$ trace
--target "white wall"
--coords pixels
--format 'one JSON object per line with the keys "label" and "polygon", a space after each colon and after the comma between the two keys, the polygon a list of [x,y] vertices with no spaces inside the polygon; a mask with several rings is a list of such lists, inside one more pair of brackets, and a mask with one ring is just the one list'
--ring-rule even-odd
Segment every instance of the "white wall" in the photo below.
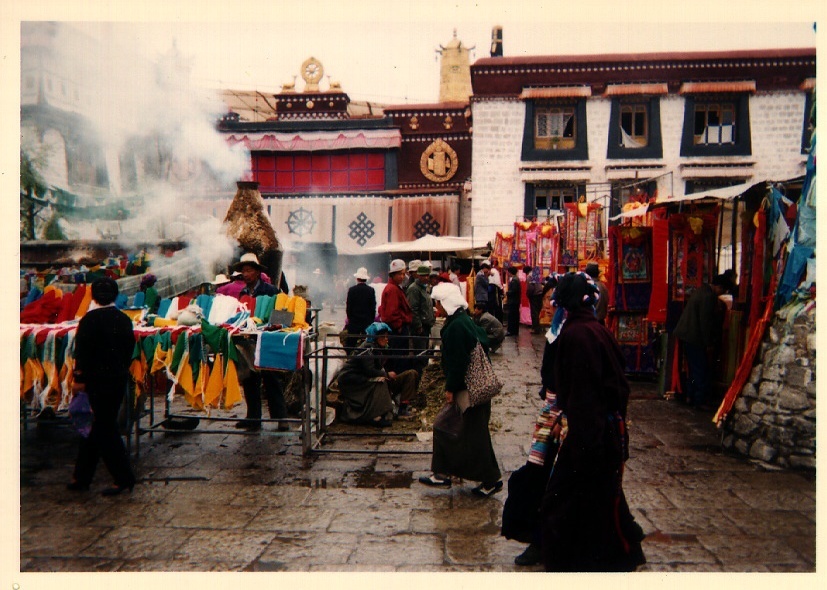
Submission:
{"label": "white wall", "polygon": [[[672,94],[661,97],[660,107],[663,154],[662,159],[623,161],[630,164],[658,164],[663,166],[652,170],[640,170],[640,179],[662,175],[657,181],[659,196],[683,196],[686,181],[706,175],[746,177],[746,181],[783,180],[803,175],[806,156],[800,153],[806,95],[802,91],[758,92],[749,100],[752,153],[748,156],[705,158],[680,158],[680,149],[684,116],[684,97]],[[492,240],[496,231],[512,231],[514,221],[522,217],[524,210],[524,183],[520,175],[522,143],[525,115],[525,103],[517,100],[495,99],[472,102],[473,116],[473,132],[471,224],[475,235]],[[586,108],[589,160],[569,162],[573,166],[587,165],[589,169],[578,174],[589,184],[608,182],[606,166],[620,162],[606,159],[610,114],[611,98],[595,97],[587,100]],[[533,179],[567,180],[566,172],[548,170],[532,173]],[[712,172],[683,168],[692,163],[709,163],[715,165]],[[734,171],[720,166],[720,162],[740,164]],[[634,169],[630,169],[628,179],[634,179]]]}

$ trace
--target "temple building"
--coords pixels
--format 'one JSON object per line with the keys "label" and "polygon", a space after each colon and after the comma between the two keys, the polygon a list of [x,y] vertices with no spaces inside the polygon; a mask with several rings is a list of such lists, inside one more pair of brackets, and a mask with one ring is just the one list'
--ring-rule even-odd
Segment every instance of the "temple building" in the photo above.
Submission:
{"label": "temple building", "polygon": [[[455,38],[441,50],[444,64],[441,86],[454,100],[428,104],[390,106],[353,102],[337,81],[323,86],[324,65],[313,56],[303,62],[300,71],[303,87],[296,88],[296,79],[282,86],[281,92],[272,96],[254,92],[224,91],[222,96],[230,111],[217,126],[229,145],[241,144],[250,151],[249,180],[257,182],[272,224],[289,249],[297,253],[297,262],[320,256],[327,268],[321,270],[331,275],[337,271],[338,256],[363,256],[367,247],[417,239],[426,235],[453,236],[460,235],[461,207],[471,175],[471,127],[469,103],[470,75],[468,48]],[[213,201],[207,204],[217,217],[228,203]]]}

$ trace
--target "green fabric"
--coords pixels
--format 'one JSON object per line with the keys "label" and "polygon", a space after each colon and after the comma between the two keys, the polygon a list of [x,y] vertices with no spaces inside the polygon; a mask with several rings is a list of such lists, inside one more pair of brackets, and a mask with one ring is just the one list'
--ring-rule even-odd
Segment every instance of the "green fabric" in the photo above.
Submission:
{"label": "green fabric", "polygon": [[144,307],[148,308],[148,313],[155,313],[157,312],[160,301],[159,295],[157,291],[154,287],[148,287],[145,291]]}
{"label": "green fabric", "polygon": [[203,356],[203,338],[201,334],[193,334],[189,336],[189,343],[188,343],[190,355],[189,360],[192,369],[193,379],[193,383],[197,382],[200,371],[200,366]]}
{"label": "green fabric", "polygon": [[231,344],[229,334],[227,330],[219,326],[210,325],[206,320],[202,320],[201,324],[202,328],[201,331],[204,341],[214,352],[223,354],[225,361],[225,365],[228,360],[238,361],[238,355],[235,346]]}
{"label": "green fabric", "polygon": [[144,337],[141,341],[143,352],[147,362],[151,363],[154,357],[154,353],[156,346],[156,334],[152,334]]}
{"label": "green fabric", "polygon": [[178,367],[183,356],[187,348],[187,341],[186,334],[179,334],[173,354],[170,366],[170,370],[173,374],[177,374]]}
{"label": "green fabric", "polygon": [[275,301],[275,296],[264,295],[256,296],[256,307],[254,317],[260,318],[263,322],[267,322],[274,307]]}

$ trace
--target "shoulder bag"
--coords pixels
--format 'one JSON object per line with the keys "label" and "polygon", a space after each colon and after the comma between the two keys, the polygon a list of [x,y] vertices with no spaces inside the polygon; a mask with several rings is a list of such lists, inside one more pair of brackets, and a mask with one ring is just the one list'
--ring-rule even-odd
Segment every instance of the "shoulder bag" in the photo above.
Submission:
{"label": "shoulder bag", "polygon": [[471,353],[465,378],[465,382],[469,395],[471,407],[486,403],[499,393],[503,386],[493,369],[492,365],[481,344],[477,342]]}

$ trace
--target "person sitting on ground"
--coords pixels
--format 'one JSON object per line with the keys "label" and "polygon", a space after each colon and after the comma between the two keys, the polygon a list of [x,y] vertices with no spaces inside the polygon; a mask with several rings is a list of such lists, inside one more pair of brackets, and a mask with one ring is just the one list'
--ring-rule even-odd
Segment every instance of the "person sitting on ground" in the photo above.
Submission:
{"label": "person sitting on ground", "polygon": [[394,408],[393,398],[398,398],[400,403],[400,414],[408,414],[407,406],[416,392],[417,371],[409,370],[399,374],[385,369],[384,349],[388,348],[390,328],[386,323],[374,322],[366,328],[366,339],[348,359],[338,374],[337,378],[342,406],[340,417],[345,422],[365,424],[380,427],[387,427],[391,425]]}
{"label": "person sitting on ground", "polygon": [[505,338],[505,329],[503,325],[499,320],[486,310],[484,302],[477,302],[472,315],[475,323],[484,329],[488,337],[490,349],[490,353],[495,353],[500,347]]}

